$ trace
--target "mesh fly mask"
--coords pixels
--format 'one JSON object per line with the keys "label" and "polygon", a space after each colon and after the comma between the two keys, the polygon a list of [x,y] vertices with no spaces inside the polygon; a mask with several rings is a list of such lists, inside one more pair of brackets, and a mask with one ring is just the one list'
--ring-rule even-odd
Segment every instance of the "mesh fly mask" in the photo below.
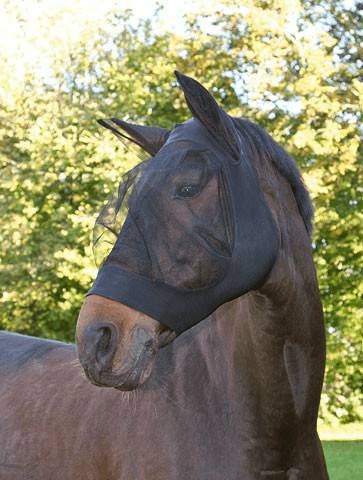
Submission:
{"label": "mesh fly mask", "polygon": [[[205,318],[220,305],[241,295],[261,284],[270,270],[276,258],[278,246],[277,230],[258,184],[257,176],[230,117],[219,107],[211,95],[197,82],[179,74],[178,78],[194,118],[177,126],[164,137],[164,142],[156,152],[145,142],[149,139],[119,120],[118,125],[125,126],[138,145],[145,143],[147,151],[154,154],[126,174],[120,184],[117,197],[108,203],[97,219],[94,232],[94,248],[99,261],[105,255],[96,280],[88,294],[97,294],[125,304],[150,316],[180,334]],[[110,123],[103,122],[104,126],[113,129]]]}

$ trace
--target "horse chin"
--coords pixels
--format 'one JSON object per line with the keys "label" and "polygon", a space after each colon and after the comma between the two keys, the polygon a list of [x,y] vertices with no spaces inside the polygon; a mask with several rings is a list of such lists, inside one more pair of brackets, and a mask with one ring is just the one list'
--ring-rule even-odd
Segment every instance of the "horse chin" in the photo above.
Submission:
{"label": "horse chin", "polygon": [[139,388],[147,382],[151,375],[154,363],[154,359],[152,359],[147,366],[140,369],[136,368],[127,375],[118,378],[118,382],[114,386],[117,390],[126,391],[130,391],[135,390]]}

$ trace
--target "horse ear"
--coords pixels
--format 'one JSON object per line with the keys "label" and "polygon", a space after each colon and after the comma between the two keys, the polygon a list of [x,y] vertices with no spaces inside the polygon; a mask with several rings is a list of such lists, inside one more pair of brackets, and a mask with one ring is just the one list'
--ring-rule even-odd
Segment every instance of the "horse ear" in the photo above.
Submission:
{"label": "horse ear", "polygon": [[225,146],[236,160],[239,160],[241,154],[240,137],[232,119],[217,103],[213,96],[198,82],[192,78],[184,75],[177,71],[175,71],[176,78],[184,93],[187,104],[193,116],[199,120],[212,135],[225,144]]}
{"label": "horse ear", "polygon": [[[110,119],[105,119],[98,120],[98,123],[104,127],[107,128],[120,138],[125,138],[136,144],[150,154],[154,156],[160,149],[166,141],[170,133],[170,130],[164,128],[149,126],[141,126],[126,122],[114,117]],[[121,127],[121,132],[118,127]]]}

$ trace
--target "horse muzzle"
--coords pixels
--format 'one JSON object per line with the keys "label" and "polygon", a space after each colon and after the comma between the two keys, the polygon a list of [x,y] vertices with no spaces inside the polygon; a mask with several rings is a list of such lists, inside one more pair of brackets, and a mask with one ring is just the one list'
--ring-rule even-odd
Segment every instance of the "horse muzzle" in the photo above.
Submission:
{"label": "horse muzzle", "polygon": [[112,387],[122,390],[133,390],[143,384],[150,376],[157,352],[163,346],[170,342],[175,336],[174,332],[164,327],[160,323],[145,315],[122,304],[94,295],[88,297],[81,309],[77,324],[77,332],[76,336],[79,359],[87,377],[95,386]]}

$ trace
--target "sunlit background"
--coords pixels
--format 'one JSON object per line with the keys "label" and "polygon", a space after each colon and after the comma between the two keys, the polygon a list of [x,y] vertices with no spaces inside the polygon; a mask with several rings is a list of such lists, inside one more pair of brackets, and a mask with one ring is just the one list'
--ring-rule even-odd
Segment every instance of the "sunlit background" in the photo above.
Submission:
{"label": "sunlit background", "polygon": [[325,313],[328,350],[327,371],[321,410],[321,428],[333,428],[336,436],[361,437],[362,351],[362,162],[360,146],[362,99],[362,2],[351,0],[316,0],[168,1],[0,0],[0,262],[0,327],[17,332],[72,341],[78,308],[96,272],[91,249],[92,227],[98,211],[116,186],[122,174],[137,158],[98,127],[95,121],[99,116],[114,115],[137,122],[169,127],[189,116],[172,72],[177,69],[202,81],[231,114],[248,117],[266,128],[298,161],[315,203],[316,217],[313,244]]}

